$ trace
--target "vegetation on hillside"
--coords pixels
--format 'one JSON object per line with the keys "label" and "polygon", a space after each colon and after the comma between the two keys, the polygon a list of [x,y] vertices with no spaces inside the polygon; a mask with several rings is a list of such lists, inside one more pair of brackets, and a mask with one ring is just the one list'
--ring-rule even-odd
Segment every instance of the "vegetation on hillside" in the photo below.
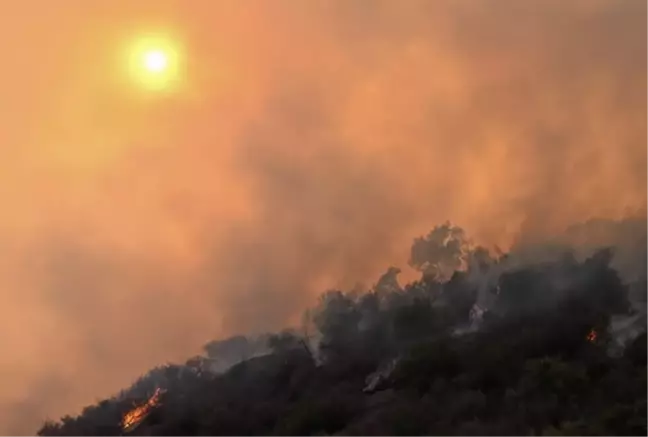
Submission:
{"label": "vegetation on hillside", "polygon": [[[152,370],[121,394],[84,409],[81,415],[43,424],[38,435],[426,435],[646,435],[647,404],[645,311],[646,279],[645,253],[637,253],[639,272],[625,281],[613,266],[614,249],[606,248],[590,252],[585,258],[565,247],[551,249],[551,256],[537,256],[534,261],[519,262],[515,253],[502,254],[471,246],[461,230],[446,223],[414,242],[410,264],[421,271],[421,279],[402,288],[396,279],[399,270],[392,268],[367,292],[330,291],[321,296],[319,305],[310,312],[313,328],[268,335],[254,341],[243,337],[208,344],[207,356],[194,358],[184,365],[167,365]],[[123,428],[123,417],[155,393],[160,399],[136,427]],[[222,372],[214,372],[214,360],[233,347],[241,354],[242,361]]]}

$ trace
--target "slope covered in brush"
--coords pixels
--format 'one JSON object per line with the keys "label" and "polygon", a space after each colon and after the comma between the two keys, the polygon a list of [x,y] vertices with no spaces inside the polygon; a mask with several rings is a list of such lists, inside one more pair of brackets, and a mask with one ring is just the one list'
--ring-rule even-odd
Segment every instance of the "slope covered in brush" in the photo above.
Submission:
{"label": "slope covered in brush", "polygon": [[[444,224],[413,243],[411,264],[421,271],[421,279],[402,288],[397,282],[398,269],[390,268],[370,291],[361,292],[330,291],[321,296],[319,305],[311,311],[314,329],[283,332],[253,340],[242,337],[209,344],[207,357],[198,357],[183,365],[169,365],[154,369],[121,394],[84,409],[81,415],[43,424],[39,435],[324,435],[329,434],[388,435],[440,434],[450,435],[646,435],[646,418],[645,245],[635,254],[636,264],[628,255],[620,267],[616,265],[625,248],[590,250],[585,254],[557,245],[530,260],[515,252],[494,255],[481,248],[471,247],[460,229]],[[124,427],[123,419],[155,393],[156,403],[135,426]],[[243,360],[226,370],[214,364],[219,354],[236,349]]]}

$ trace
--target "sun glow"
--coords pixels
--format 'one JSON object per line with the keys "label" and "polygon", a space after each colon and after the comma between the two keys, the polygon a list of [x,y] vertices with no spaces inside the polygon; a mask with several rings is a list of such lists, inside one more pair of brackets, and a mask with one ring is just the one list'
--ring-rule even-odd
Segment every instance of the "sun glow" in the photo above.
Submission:
{"label": "sun glow", "polygon": [[135,43],[130,50],[128,63],[130,76],[141,86],[146,89],[156,91],[169,91],[175,89],[179,83],[181,78],[181,59],[179,46],[170,39],[159,37],[142,38]]}
{"label": "sun glow", "polygon": [[144,54],[144,65],[150,72],[155,73],[162,73],[168,66],[168,58],[165,52],[161,50],[152,50]]}

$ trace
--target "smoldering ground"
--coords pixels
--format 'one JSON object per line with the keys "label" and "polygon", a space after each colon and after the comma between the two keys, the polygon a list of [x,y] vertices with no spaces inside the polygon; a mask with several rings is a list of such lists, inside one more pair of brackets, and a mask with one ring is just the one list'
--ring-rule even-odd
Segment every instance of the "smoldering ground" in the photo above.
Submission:
{"label": "smoldering ground", "polygon": [[[236,332],[259,332],[293,323],[322,289],[373,280],[390,265],[405,265],[412,237],[449,218],[463,226],[480,244],[509,246],[517,241],[535,241],[591,218],[646,217],[646,4],[638,1],[332,2],[140,2],[112,1],[87,3],[72,0],[55,6],[16,3],[1,21],[0,42],[5,57],[0,90],[3,215],[0,219],[3,353],[0,371],[5,376],[0,404],[0,421],[10,433],[32,432],[44,416],[56,417],[121,388],[152,365],[193,355],[209,339]],[[121,43],[150,28],[162,29],[182,41],[188,61],[183,92],[162,98],[146,96],[121,79],[115,63]]]}

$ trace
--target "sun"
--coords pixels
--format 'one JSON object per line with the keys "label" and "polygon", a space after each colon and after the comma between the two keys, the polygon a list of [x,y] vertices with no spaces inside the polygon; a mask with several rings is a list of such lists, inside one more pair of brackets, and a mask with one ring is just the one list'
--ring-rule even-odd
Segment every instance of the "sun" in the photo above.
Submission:
{"label": "sun", "polygon": [[176,90],[182,79],[182,70],[181,66],[182,60],[180,46],[173,39],[157,36],[148,36],[136,40],[131,46],[128,53],[128,69],[131,79],[144,90],[160,92],[167,92]]}
{"label": "sun", "polygon": [[144,67],[151,73],[163,73],[167,69],[168,65],[168,57],[166,53],[162,50],[151,50],[144,53],[143,58]]}

